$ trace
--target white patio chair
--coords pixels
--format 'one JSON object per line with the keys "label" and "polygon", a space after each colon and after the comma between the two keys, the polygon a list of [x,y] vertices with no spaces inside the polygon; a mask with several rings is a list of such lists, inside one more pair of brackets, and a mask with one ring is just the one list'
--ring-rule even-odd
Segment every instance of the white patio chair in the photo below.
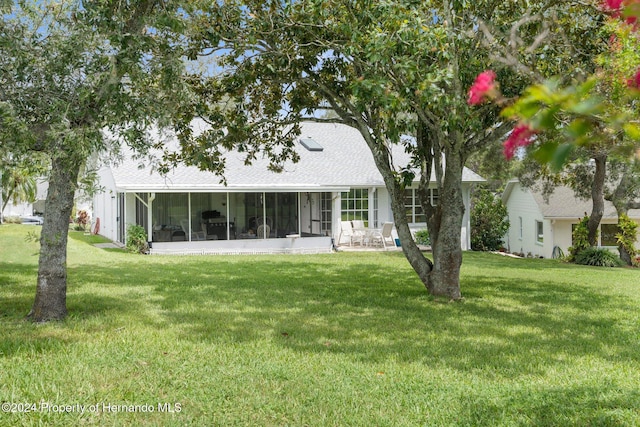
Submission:
{"label": "white patio chair", "polygon": [[[192,229],[191,235],[191,239],[192,241],[197,240],[206,240],[206,230],[204,231],[195,231],[195,229]],[[181,222],[180,223],[181,227],[185,234],[185,236],[189,236],[189,224],[188,220],[184,219],[179,221]]]}
{"label": "white patio chair", "polygon": [[264,239],[269,238],[270,234],[270,226],[268,225],[262,224],[257,227],[257,232],[256,234],[258,239]]}
{"label": "white patio chair", "polygon": [[362,245],[364,240],[364,233],[360,232],[356,232],[353,228],[351,221],[341,221],[341,230],[338,242],[339,244],[342,240],[343,236],[349,238],[349,245],[352,246],[354,242]]}
{"label": "white patio chair", "polygon": [[394,225],[393,222],[385,222],[381,230],[375,232],[371,234],[372,243],[380,242],[386,250],[388,240],[394,248],[395,246],[395,242],[392,236],[392,230]]}
{"label": "white patio chair", "polygon": [[352,220],[353,234],[356,240],[361,241],[361,245],[369,245],[370,241],[370,230],[367,229],[363,220]]}

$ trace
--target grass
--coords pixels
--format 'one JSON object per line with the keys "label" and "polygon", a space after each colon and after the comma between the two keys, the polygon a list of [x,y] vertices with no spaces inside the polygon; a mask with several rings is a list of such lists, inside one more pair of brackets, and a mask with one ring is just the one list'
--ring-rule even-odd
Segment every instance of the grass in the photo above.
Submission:
{"label": "grass", "polygon": [[[72,232],[69,243],[68,318],[64,322],[36,325],[23,320],[34,298],[38,245],[23,238],[33,227],[3,224],[0,228],[0,402],[37,404],[35,413],[0,413],[0,425],[138,425],[383,426],[640,425],[640,269],[606,269],[563,264],[553,260],[511,259],[489,254],[465,253],[462,274],[463,303],[450,303],[428,297],[401,253],[346,253],[306,256],[143,256],[93,247],[94,237]],[[60,413],[42,406],[42,402],[52,405],[85,405],[85,412]],[[130,409],[115,405],[139,405]]]}

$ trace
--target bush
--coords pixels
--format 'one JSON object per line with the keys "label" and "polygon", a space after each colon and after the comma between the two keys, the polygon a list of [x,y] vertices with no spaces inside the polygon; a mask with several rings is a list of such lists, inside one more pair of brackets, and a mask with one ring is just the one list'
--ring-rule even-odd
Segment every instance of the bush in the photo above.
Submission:
{"label": "bush", "polygon": [[428,229],[422,229],[417,231],[416,231],[414,236],[416,244],[420,245],[424,245],[426,246],[431,245],[430,237],[429,234]]}
{"label": "bush", "polygon": [[607,267],[619,267],[623,265],[623,263],[617,255],[606,249],[590,247],[579,252],[575,257],[575,263],[585,265]]}
{"label": "bush", "polygon": [[75,225],[74,228],[75,231],[86,231],[87,225],[89,222],[89,217],[88,213],[84,210],[80,210],[77,214],[76,218],[74,220]]}
{"label": "bush", "polygon": [[[637,263],[635,258],[639,251],[635,248],[635,243],[637,235],[638,224],[630,219],[627,215],[623,214],[619,216],[618,227],[620,231],[616,236],[617,242],[621,248],[625,251],[628,256],[627,261],[632,265]],[[621,249],[621,256],[623,255],[623,251]]]}
{"label": "bush", "polygon": [[127,234],[126,247],[131,253],[149,254],[149,249],[146,232],[144,228],[138,225],[129,225],[127,229]]}
{"label": "bush", "polygon": [[489,191],[485,189],[481,189],[478,194],[474,196],[473,205],[471,212],[471,246],[473,250],[490,251],[494,251],[500,249],[503,245],[503,239],[509,228],[508,212],[501,199],[497,198]]}
{"label": "bush", "polygon": [[11,224],[21,224],[22,222],[20,216],[6,216],[8,217],[4,217],[4,223]]}
{"label": "bush", "polygon": [[576,259],[579,253],[591,247],[588,240],[588,228],[589,216],[585,216],[585,217],[581,219],[574,229],[572,233],[572,238],[573,246],[569,247],[569,253],[568,260],[571,262],[577,262]]}

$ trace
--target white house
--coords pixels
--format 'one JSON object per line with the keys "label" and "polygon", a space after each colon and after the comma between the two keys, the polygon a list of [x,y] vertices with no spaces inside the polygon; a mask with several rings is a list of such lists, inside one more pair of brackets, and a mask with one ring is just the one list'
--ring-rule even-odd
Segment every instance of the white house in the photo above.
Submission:
{"label": "white house", "polygon": [[[172,252],[195,253],[321,252],[332,250],[332,240],[337,244],[341,234],[341,220],[363,220],[368,227],[375,228],[392,219],[389,195],[369,149],[358,131],[346,125],[304,122],[297,149],[300,159],[298,163],[288,162],[282,174],[267,170],[268,160],[259,158],[251,166],[244,165],[244,154],[233,151],[226,154],[226,186],[220,182],[220,177],[193,167],[181,166],[164,176],[128,157],[119,163],[106,166],[99,171],[101,186],[106,190],[94,199],[94,217],[100,220],[100,234],[123,243],[128,224],[138,224],[146,229],[151,241],[152,253]],[[463,176],[464,201],[467,208],[462,227],[462,248],[470,249],[469,194],[473,183],[485,181],[472,171],[465,168]],[[406,213],[412,229],[427,228],[412,187],[406,190]],[[394,163],[405,166],[410,159],[401,146],[393,150]],[[434,189],[432,198],[439,197]]]}
{"label": "white house", "polygon": [[[40,215],[44,212],[44,208],[48,187],[48,183],[42,179],[38,179],[36,186],[36,199],[34,203],[25,202],[17,204],[13,204],[10,200],[2,213],[2,218],[13,217],[30,217],[36,215]],[[1,194],[0,196],[0,208],[2,205]]]}
{"label": "white house", "polygon": [[[556,247],[562,250],[564,254],[568,254],[568,249],[572,244],[572,229],[585,215],[590,215],[592,208],[592,200],[584,200],[576,198],[572,189],[562,186],[556,188],[547,201],[541,192],[523,187],[518,181],[510,181],[507,185],[502,198],[509,214],[510,228],[506,237],[506,246],[509,251],[551,258]],[[605,211],[600,225],[599,246],[613,249],[617,247],[615,236],[617,232],[617,213],[611,202],[605,201]],[[630,218],[640,223],[640,210],[636,209],[628,212]]]}

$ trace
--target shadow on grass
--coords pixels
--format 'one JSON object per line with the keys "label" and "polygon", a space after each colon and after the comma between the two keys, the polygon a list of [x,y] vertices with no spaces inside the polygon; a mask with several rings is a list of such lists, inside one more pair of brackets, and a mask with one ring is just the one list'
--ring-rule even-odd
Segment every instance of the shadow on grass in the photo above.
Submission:
{"label": "shadow on grass", "polygon": [[460,425],[495,425],[504,423],[513,424],[517,420],[517,425],[546,426],[568,425],[579,426],[597,425],[605,426],[637,425],[640,403],[640,392],[636,390],[619,390],[614,384],[605,384],[596,385],[552,387],[528,387],[524,390],[497,398],[473,397],[464,402],[458,420]]}
{"label": "shadow on grass", "polygon": [[[340,255],[308,257],[302,263],[298,257],[179,257],[170,262],[159,258],[134,258],[110,267],[83,265],[69,269],[68,307],[75,319],[105,318],[106,324],[119,317],[130,318],[162,330],[173,330],[185,340],[223,344],[266,340],[300,353],[343,354],[362,362],[383,363],[388,360],[442,366],[477,375],[512,377],[541,374],[552,365],[565,366],[586,355],[638,363],[640,348],[636,331],[621,324],[615,310],[636,310],[624,298],[599,292],[588,286],[568,286],[560,279],[513,279],[508,274],[509,264],[482,265],[483,272],[502,269],[498,275],[463,277],[463,288],[467,298],[463,303],[446,303],[429,297],[411,269],[398,261],[398,254],[384,254],[377,257],[348,257],[344,262]],[[0,313],[7,312],[9,317],[31,307],[34,287],[14,293],[14,298],[0,301]],[[4,275],[33,274],[33,266],[11,265],[2,270],[0,285]],[[540,268],[530,263],[532,271]]]}

